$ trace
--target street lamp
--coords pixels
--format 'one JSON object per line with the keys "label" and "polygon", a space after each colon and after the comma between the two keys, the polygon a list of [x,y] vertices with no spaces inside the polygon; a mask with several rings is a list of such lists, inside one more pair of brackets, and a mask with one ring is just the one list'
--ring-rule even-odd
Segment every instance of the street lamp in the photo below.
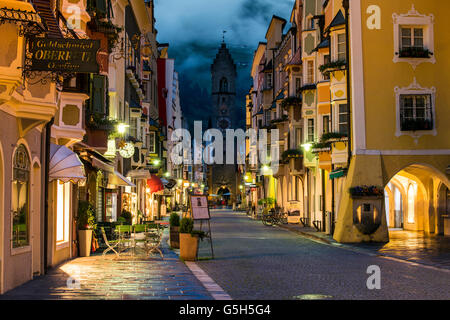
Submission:
{"label": "street lamp", "polygon": [[306,143],[301,145],[305,151],[309,152],[311,150],[312,144],[310,143]]}
{"label": "street lamp", "polygon": [[127,126],[128,127],[130,126],[124,123],[120,123],[119,125],[118,123],[117,130],[120,134],[124,134],[126,130]]}

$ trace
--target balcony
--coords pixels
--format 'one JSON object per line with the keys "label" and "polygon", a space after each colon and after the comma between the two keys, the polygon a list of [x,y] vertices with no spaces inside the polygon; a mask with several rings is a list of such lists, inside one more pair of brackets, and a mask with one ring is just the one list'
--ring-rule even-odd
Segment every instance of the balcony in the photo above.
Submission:
{"label": "balcony", "polygon": [[327,75],[331,73],[331,72],[340,71],[344,70],[347,64],[345,60],[337,60],[339,61],[335,61],[323,64],[324,65],[319,66],[319,70],[323,75]]}
{"label": "balcony", "polygon": [[118,123],[114,120],[111,120],[102,114],[86,112],[86,118],[85,122],[86,126],[86,134],[83,141],[90,146],[94,148],[102,151],[106,151],[107,147],[108,137],[111,132],[115,130],[115,125]]}

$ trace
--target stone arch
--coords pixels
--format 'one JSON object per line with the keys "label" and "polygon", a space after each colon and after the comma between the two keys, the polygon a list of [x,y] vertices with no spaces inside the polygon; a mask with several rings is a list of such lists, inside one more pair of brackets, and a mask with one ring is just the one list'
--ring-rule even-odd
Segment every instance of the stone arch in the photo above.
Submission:
{"label": "stone arch", "polygon": [[450,194],[449,189],[444,183],[440,183],[437,188],[437,202],[436,200],[437,206],[436,214],[437,216],[435,221],[436,225],[436,233],[441,235],[444,234],[444,215],[450,215]]}
{"label": "stone arch", "polygon": [[[389,181],[401,192],[402,198],[403,229],[408,230],[423,231],[429,233],[440,232],[437,220],[440,220],[438,204],[438,194],[435,190],[436,180],[442,186],[447,186],[448,180],[445,176],[436,169],[429,165],[417,164],[412,164],[402,168],[392,176],[385,186],[385,191]],[[396,201],[391,194],[389,197],[389,208]],[[392,221],[391,216],[386,217]],[[389,213],[392,214],[391,208]]]}

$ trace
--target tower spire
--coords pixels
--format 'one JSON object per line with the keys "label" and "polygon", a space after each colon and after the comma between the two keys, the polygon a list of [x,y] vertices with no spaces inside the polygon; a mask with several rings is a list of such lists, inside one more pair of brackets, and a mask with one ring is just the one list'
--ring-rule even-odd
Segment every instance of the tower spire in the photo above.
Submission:
{"label": "tower spire", "polygon": [[225,43],[225,33],[228,31],[224,30],[223,31],[223,39],[222,43]]}

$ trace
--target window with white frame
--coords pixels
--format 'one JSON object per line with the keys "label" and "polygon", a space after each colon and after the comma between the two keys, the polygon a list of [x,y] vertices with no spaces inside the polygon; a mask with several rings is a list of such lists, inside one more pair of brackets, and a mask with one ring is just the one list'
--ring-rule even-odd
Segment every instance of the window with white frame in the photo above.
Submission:
{"label": "window with white frame", "polygon": [[130,131],[130,135],[133,137],[137,138],[138,134],[138,119],[135,117],[131,117],[130,120],[130,128],[129,126]]}
{"label": "window with white frame", "polygon": [[346,37],[344,33],[337,35],[337,60],[340,61],[346,61]]}
{"label": "window with white frame", "polygon": [[[330,63],[331,61],[330,55],[324,55],[323,58],[323,64],[325,65]],[[329,80],[330,78],[330,74],[326,72],[326,73],[323,74],[323,80]]]}
{"label": "window with white frame", "polygon": [[344,134],[348,134],[348,105],[346,104],[340,104],[338,107],[338,123],[339,133]]}
{"label": "window with white frame", "polygon": [[322,132],[323,134],[331,132],[330,131],[330,116],[328,115],[324,115],[322,118]]}
{"label": "window with white frame", "polygon": [[59,180],[55,183],[57,183],[57,213],[56,222],[57,226],[56,235],[56,244],[61,244],[69,242],[70,222],[70,214],[71,210],[70,206],[71,198],[71,187],[70,182],[65,183]]}
{"label": "window with white frame", "polygon": [[421,27],[402,26],[400,30],[401,30],[401,49],[405,49],[413,47],[419,48],[423,48],[424,46],[424,31],[422,27]]}
{"label": "window with white frame", "polygon": [[271,114],[270,110],[266,110],[264,114],[265,118],[265,125],[269,125],[271,120]]}
{"label": "window with white frame", "polygon": [[401,131],[408,131],[429,130],[433,129],[432,104],[431,94],[405,94],[400,96],[400,125]]}
{"label": "window with white frame", "polygon": [[395,13],[392,15],[393,19],[394,33],[394,63],[401,62],[408,62],[415,69],[420,63],[427,62],[435,63],[436,60],[433,53],[434,49],[434,18],[433,14],[426,15],[418,12],[412,4],[412,8],[406,13],[399,14]]}
{"label": "window with white frame", "polygon": [[156,143],[155,145],[156,139],[156,133],[154,131],[150,131],[149,134],[149,143],[148,145],[149,153],[153,154],[156,153]]}
{"label": "window with white frame", "polygon": [[314,83],[314,61],[312,60],[308,60],[307,63],[307,80],[309,84],[310,84]]}
{"label": "window with white frame", "polygon": [[314,119],[307,119],[308,126],[307,127],[307,142],[313,142],[314,140]]}

